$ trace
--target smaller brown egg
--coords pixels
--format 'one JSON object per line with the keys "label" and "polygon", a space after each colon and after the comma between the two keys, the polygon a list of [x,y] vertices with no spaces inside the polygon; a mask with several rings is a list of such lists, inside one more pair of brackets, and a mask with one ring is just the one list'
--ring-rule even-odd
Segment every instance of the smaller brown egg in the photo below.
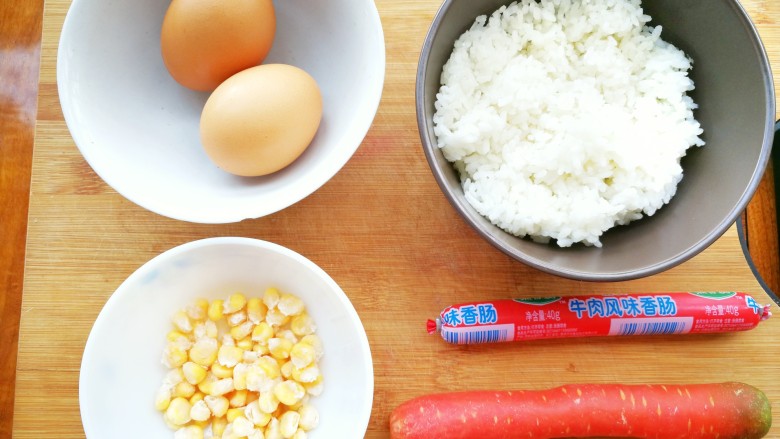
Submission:
{"label": "smaller brown egg", "polygon": [[202,112],[200,124],[200,135],[205,152],[216,165],[227,172],[241,176],[260,176],[273,173],[289,165],[303,153],[314,137],[321,121],[323,108],[321,92],[315,80],[301,68],[283,64],[268,64],[250,68],[233,75],[215,89],[207,101]]}

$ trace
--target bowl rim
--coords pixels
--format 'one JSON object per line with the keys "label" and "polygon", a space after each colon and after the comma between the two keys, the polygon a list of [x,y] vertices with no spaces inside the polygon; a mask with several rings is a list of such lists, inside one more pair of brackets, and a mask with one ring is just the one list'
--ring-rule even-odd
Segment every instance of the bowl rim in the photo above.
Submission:
{"label": "bowl rim", "polygon": [[356,410],[353,417],[356,421],[354,432],[365,432],[368,427],[373,407],[375,380],[372,354],[370,344],[363,324],[356,310],[346,294],[330,275],[308,258],[293,250],[272,242],[248,237],[227,236],[204,238],[184,243],[168,249],[150,259],[134,270],[111,294],[94,320],[85,344],[79,369],[78,390],[79,408],[82,425],[87,436],[91,430],[88,426],[93,422],[87,419],[84,390],[88,379],[85,369],[85,364],[93,355],[96,334],[100,332],[102,327],[109,324],[107,310],[115,308],[117,302],[129,293],[130,286],[148,277],[158,264],[204,247],[227,246],[240,246],[268,251],[292,260],[317,276],[337,299],[352,322],[358,329],[356,337],[361,349],[367,354],[358,359],[352,360],[361,362],[366,371],[366,379],[361,388],[363,399],[369,403]]}
{"label": "bowl rim", "polygon": [[372,125],[381,102],[386,76],[386,46],[381,18],[375,2],[363,0],[367,12],[363,18],[370,21],[370,26],[376,45],[371,49],[377,51],[376,56],[371,58],[377,64],[372,67],[378,74],[373,75],[369,92],[361,94],[362,117],[353,118],[349,128],[339,140],[339,154],[335,155],[325,169],[302,177],[306,184],[293,186],[283,197],[275,197],[269,201],[264,195],[258,195],[248,200],[241,208],[225,209],[193,208],[185,209],[147,200],[145,196],[147,192],[130,189],[112,174],[112,164],[97,161],[89,146],[92,142],[89,133],[76,123],[76,110],[72,91],[67,88],[68,62],[65,52],[72,34],[80,30],[75,23],[84,8],[96,0],[73,0],[67,11],[59,36],[56,54],[56,79],[58,95],[63,118],[75,145],[84,159],[101,180],[117,193],[138,206],[153,213],[176,220],[204,224],[225,224],[238,222],[248,219],[256,219],[276,213],[299,202],[317,191],[341,171],[363,143]]}
{"label": "bowl rim", "polygon": [[[663,272],[692,258],[710,246],[718,239],[737,221],[757,189],[771,156],[775,127],[776,98],[773,75],[767,52],[755,25],[742,5],[736,0],[725,0],[734,11],[750,39],[760,65],[766,97],[764,129],[762,146],[759,157],[748,185],[734,206],[719,224],[694,245],[682,252],[653,264],[631,270],[623,270],[597,273],[560,267],[515,250],[478,225],[467,201],[458,199],[455,194],[457,189],[449,187],[444,173],[437,164],[436,150],[438,149],[436,142],[430,135],[426,118],[425,79],[428,74],[428,62],[430,58],[434,40],[449,10],[457,0],[445,0],[436,13],[424,39],[418,62],[415,89],[415,105],[418,129],[425,157],[438,185],[450,204],[464,221],[484,239],[505,254],[518,261],[546,273],[574,280],[598,282],[611,282],[632,280],[646,277]],[[508,233],[491,224],[493,229],[500,234]]]}

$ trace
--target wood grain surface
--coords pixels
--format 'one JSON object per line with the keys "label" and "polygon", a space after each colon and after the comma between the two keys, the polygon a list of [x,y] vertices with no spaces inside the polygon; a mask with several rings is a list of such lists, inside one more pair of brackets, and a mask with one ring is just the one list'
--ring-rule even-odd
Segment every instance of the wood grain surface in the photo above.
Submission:
{"label": "wood grain surface", "polygon": [[[78,406],[79,367],[85,342],[97,314],[116,287],[140,265],[167,249],[192,240],[215,236],[244,236],[273,241],[305,255],[329,273],[349,296],[364,323],[374,356],[375,396],[367,438],[388,438],[387,416],[397,404],[420,394],[439,391],[497,388],[543,388],[581,382],[668,383],[742,381],[761,387],[775,405],[774,426],[768,437],[780,437],[780,319],[770,320],[751,332],[707,336],[565,340],[482,346],[455,347],[425,333],[425,321],[447,305],[460,301],[556,294],[618,293],[647,291],[736,290],[752,292],[760,302],[769,302],[745,261],[735,227],[703,253],[684,264],[659,275],[635,281],[605,284],[570,281],[541,273],[512,260],[486,243],[457,216],[437,187],[420,148],[414,114],[414,80],[420,46],[439,1],[378,0],[387,46],[386,85],[377,117],[362,146],[339,174],[314,194],[288,209],[264,218],[227,225],[190,224],[164,218],[144,210],[117,194],[97,177],[78,152],[64,122],[57,97],[55,67],[57,43],[69,0],[48,0],[45,7],[35,148],[29,206],[27,255],[19,341],[13,438],[84,438]],[[747,0],[743,3],[757,23],[774,65],[780,65],[780,4],[773,0]]]}

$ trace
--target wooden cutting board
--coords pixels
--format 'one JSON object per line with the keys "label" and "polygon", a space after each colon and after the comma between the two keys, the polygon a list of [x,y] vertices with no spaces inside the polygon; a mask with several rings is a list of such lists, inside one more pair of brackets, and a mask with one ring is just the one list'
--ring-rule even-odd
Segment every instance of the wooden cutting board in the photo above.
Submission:
{"label": "wooden cutting board", "polygon": [[[261,219],[226,225],[187,224],[153,214],[124,199],[99,179],[79,154],[64,123],[57,96],[55,69],[58,39],[70,0],[46,0],[38,108],[15,403],[14,438],[84,438],[78,407],[78,380],[81,355],[94,320],[113,291],[135,269],[164,250],[189,241],[214,236],[246,236],[272,241],[304,254],[330,274],[348,294],[363,321],[374,354],[375,398],[367,438],[386,438],[388,417],[395,405],[415,396],[429,392],[492,388],[541,388],[580,382],[669,383],[743,381],[763,389],[775,406],[774,425],[769,437],[780,436],[780,317],[746,333],[705,336],[565,340],[482,346],[453,347],[425,333],[425,321],[450,304],[464,301],[554,294],[740,290],[750,292],[761,302],[769,301],[749,269],[734,227],[704,253],[676,268],[650,278],[611,284],[576,282],[541,273],[508,258],[481,239],[456,214],[438,188],[428,168],[417,134],[414,105],[414,82],[420,46],[439,3],[432,0],[377,0],[387,43],[387,74],[383,98],[374,124],[359,150],[338,175],[310,197],[283,211]],[[774,65],[780,65],[780,4],[775,0],[744,0],[744,4],[758,26]]]}

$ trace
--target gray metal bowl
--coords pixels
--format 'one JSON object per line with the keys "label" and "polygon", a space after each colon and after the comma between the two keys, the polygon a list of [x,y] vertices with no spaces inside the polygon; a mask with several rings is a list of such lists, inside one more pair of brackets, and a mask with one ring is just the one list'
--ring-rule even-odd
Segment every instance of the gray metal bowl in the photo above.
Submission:
{"label": "gray metal bowl", "polygon": [[472,227],[497,248],[519,261],[546,272],[573,279],[593,281],[613,281],[633,279],[655,274],[684,262],[708,247],[732,225],[744,209],[755,191],[770,157],[775,113],[775,98],[772,75],[765,51],[754,26],[737,0],[657,0],[644,2],[645,13],[664,28],[662,37],[683,50],[694,59],[693,78],[697,89],[690,94],[701,108],[695,113],[704,130],[705,148],[693,148],[683,160],[684,177],[670,203],[655,214],[625,226],[615,227],[602,236],[603,247],[599,248],[577,245],[567,248],[537,243],[510,235],[492,224],[473,209],[465,199],[457,173],[436,145],[432,117],[442,69],[452,50],[456,38],[469,28],[477,16],[491,13],[509,0],[445,0],[435,17],[422,48],[417,74],[416,95],[418,125],[425,154],[436,180],[454,208]]}

